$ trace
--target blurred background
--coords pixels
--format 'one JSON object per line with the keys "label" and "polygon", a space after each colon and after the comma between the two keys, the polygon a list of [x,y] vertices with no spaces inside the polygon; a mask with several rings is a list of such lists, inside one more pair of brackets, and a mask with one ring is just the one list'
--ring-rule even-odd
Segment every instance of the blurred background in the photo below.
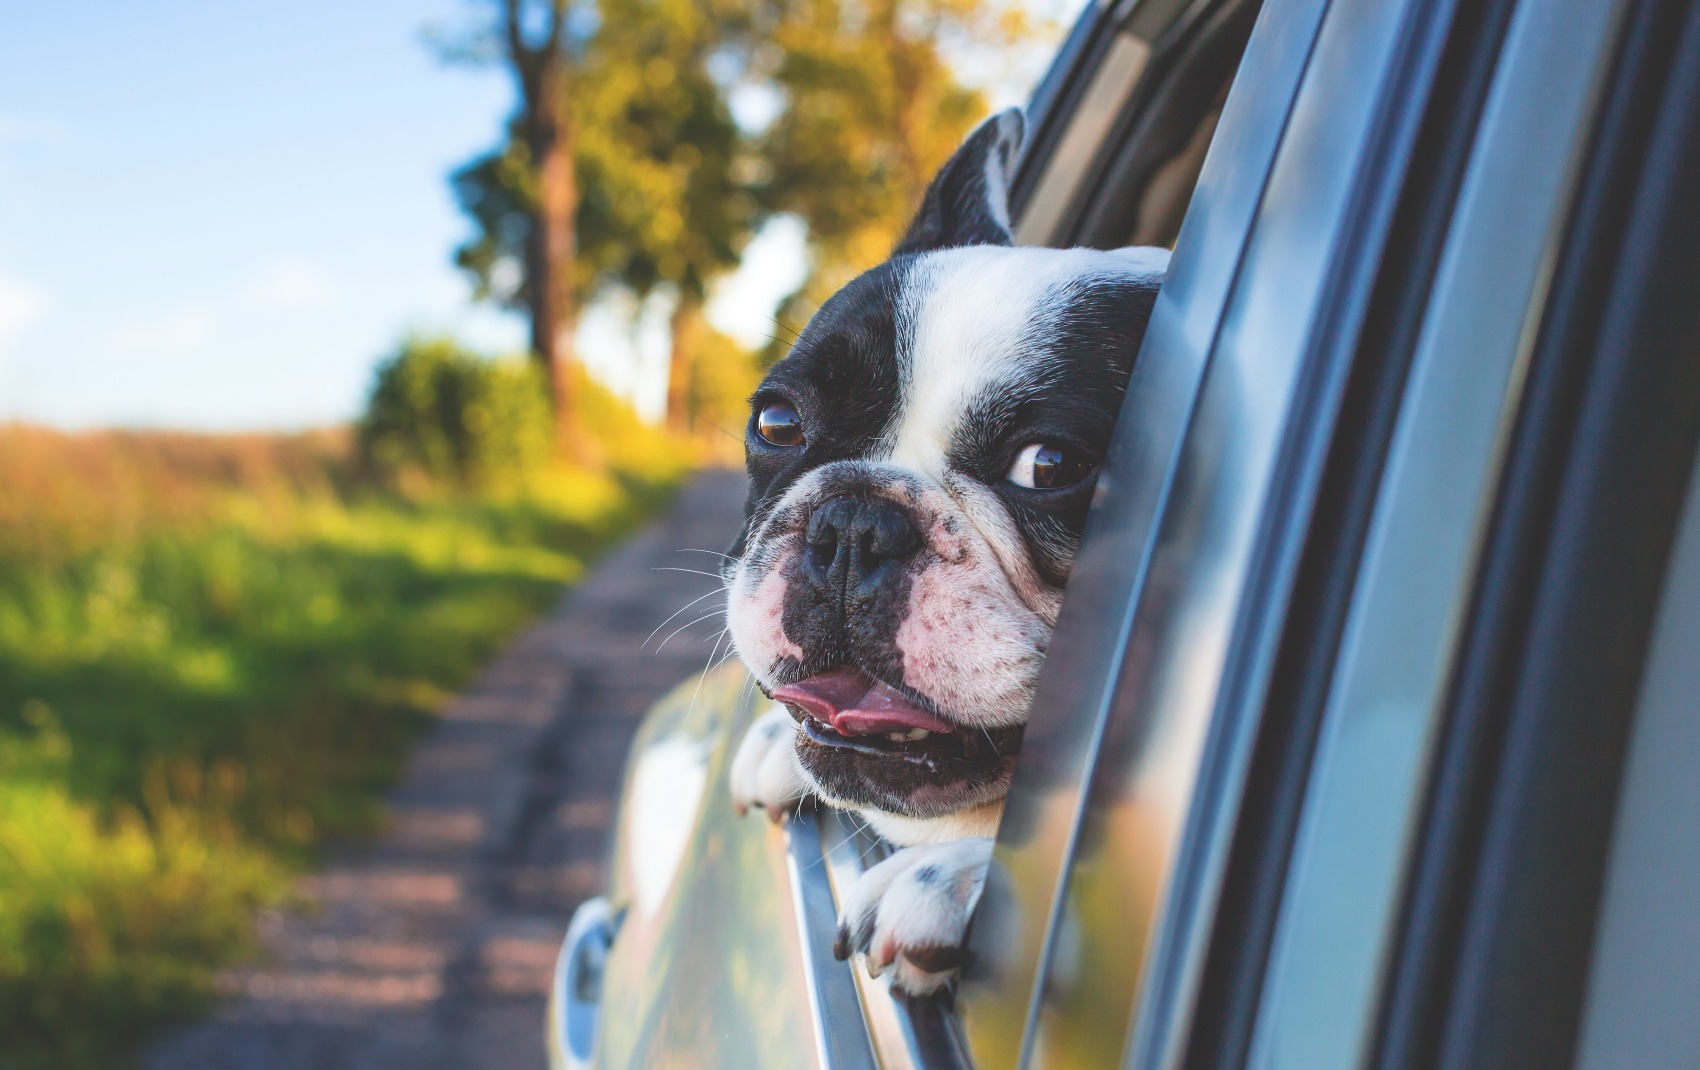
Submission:
{"label": "blurred background", "polygon": [[11,4],[0,18],[0,1068],[122,1067],[167,1025],[195,1020],[229,992],[225,971],[257,954],[256,916],[282,907],[329,840],[374,834],[411,743],[491,656],[581,577],[597,555],[639,527],[694,468],[738,462],[748,393],[825,295],[888,252],[934,171],[987,111],[1024,100],[1081,0],[306,0],[293,4]]}

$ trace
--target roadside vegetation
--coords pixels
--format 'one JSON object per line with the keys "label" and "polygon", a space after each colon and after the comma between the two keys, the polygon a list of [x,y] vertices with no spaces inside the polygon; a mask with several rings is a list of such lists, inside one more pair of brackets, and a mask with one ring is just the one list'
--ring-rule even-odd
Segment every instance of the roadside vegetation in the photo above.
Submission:
{"label": "roadside vegetation", "polygon": [[[379,370],[366,413],[353,427],[293,436],[96,432],[77,435],[0,424],[0,1070],[118,1067],[158,1026],[197,1014],[216,993],[218,969],[251,953],[255,910],[279,899],[327,836],[365,833],[383,820],[379,801],[420,729],[490,653],[580,576],[592,558],[653,510],[692,463],[738,456],[748,392],[825,295],[888,253],[934,172],[987,110],[986,93],[958,77],[959,65],[995,74],[1002,59],[1052,42],[1056,30],[1029,0],[484,0],[432,35],[444,60],[492,65],[512,75],[516,104],[483,151],[449,176],[472,233],[455,254],[480,299],[524,315],[532,329],[529,355],[492,361],[442,339],[413,339]],[[579,313],[609,298],[665,312],[671,339],[664,430],[652,428],[586,376],[572,348]],[[807,265],[758,354],[709,323],[710,298],[769,224],[803,225]]]}
{"label": "roadside vegetation", "polygon": [[72,435],[23,426],[0,427],[0,994],[0,1068],[112,1067],[157,1025],[196,1014],[214,992],[217,969],[250,952],[254,910],[279,898],[325,836],[364,833],[381,822],[380,791],[398,772],[409,742],[490,653],[580,576],[589,561],[658,505],[693,457],[684,444],[642,427],[621,404],[587,384],[580,392],[581,421],[603,455],[595,465],[552,464],[550,412],[527,361],[489,362],[442,342],[413,343],[382,371],[367,418],[357,430],[274,437],[108,432]]}

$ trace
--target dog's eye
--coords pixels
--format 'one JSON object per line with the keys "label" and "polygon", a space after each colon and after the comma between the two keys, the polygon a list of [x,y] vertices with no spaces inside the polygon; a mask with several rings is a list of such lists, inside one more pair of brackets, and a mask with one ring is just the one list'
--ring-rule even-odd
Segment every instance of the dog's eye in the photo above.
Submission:
{"label": "dog's eye", "polygon": [[1068,447],[1035,441],[1021,450],[1005,478],[1020,487],[1043,490],[1064,488],[1078,484],[1090,474],[1092,467],[1090,460],[1078,451]]}
{"label": "dog's eye", "polygon": [[793,407],[783,402],[775,402],[765,405],[756,416],[756,431],[764,440],[775,446],[790,447],[803,444],[804,436],[801,419]]}

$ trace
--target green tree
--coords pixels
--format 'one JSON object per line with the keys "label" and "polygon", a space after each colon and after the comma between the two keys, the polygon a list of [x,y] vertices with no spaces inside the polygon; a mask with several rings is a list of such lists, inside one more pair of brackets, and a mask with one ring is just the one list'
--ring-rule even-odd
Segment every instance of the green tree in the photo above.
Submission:
{"label": "green tree", "polygon": [[443,481],[464,485],[483,485],[523,476],[543,464],[551,454],[550,414],[537,367],[521,360],[488,360],[446,338],[416,338],[407,340],[393,356],[380,365],[368,403],[357,429],[362,458],[370,469],[390,483]]}
{"label": "green tree", "polygon": [[[450,58],[502,62],[514,75],[518,100],[508,142],[492,156],[477,161],[455,178],[469,212],[481,225],[494,224],[515,246],[513,260],[526,281],[520,296],[530,317],[532,350],[547,377],[554,408],[557,439],[563,446],[572,436],[571,341],[579,304],[570,269],[576,256],[579,191],[575,162],[579,123],[574,107],[573,83],[583,67],[593,31],[593,11],[572,0],[491,0],[490,23],[444,51]],[[481,287],[488,288],[503,249],[462,249],[463,263],[485,265]],[[474,171],[500,181],[483,191],[467,188],[461,178]]]}
{"label": "green tree", "polygon": [[774,0],[764,13],[763,28],[775,46],[765,75],[781,91],[785,104],[758,147],[773,176],[763,192],[764,210],[799,214],[809,228],[811,275],[786,305],[786,318],[796,322],[856,274],[889,255],[920,202],[929,181],[988,109],[984,92],[964,84],[951,61],[954,56],[1005,49],[1041,31],[1020,6],[989,0]]}
{"label": "green tree", "polygon": [[[594,10],[595,29],[579,43],[571,77],[559,83],[573,119],[574,245],[572,258],[542,265],[555,285],[567,284],[580,305],[612,286],[628,290],[641,298],[662,285],[675,294],[673,367],[668,418],[681,428],[688,412],[689,361],[703,332],[702,306],[712,279],[733,267],[757,217],[746,176],[754,173],[741,135],[727,108],[726,85],[709,73],[717,55],[737,46],[746,28],[740,0],[611,0]],[[526,254],[539,247],[535,172],[522,118],[515,118],[502,145],[458,171],[453,180],[460,202],[478,226],[474,237],[457,252],[457,261],[474,276],[478,294],[517,307],[536,309],[540,263]]]}

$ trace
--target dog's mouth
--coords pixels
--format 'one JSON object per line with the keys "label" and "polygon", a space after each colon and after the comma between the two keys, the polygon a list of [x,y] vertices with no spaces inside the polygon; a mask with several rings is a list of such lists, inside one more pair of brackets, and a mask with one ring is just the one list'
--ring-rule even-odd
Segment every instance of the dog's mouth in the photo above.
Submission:
{"label": "dog's mouth", "polygon": [[852,667],[840,667],[773,690],[772,697],[783,704],[801,725],[808,740],[821,746],[851,750],[874,757],[898,759],[937,770],[941,761],[998,756],[1014,750],[1022,735],[1021,727],[991,729],[958,725],[937,715],[909,697]]}

